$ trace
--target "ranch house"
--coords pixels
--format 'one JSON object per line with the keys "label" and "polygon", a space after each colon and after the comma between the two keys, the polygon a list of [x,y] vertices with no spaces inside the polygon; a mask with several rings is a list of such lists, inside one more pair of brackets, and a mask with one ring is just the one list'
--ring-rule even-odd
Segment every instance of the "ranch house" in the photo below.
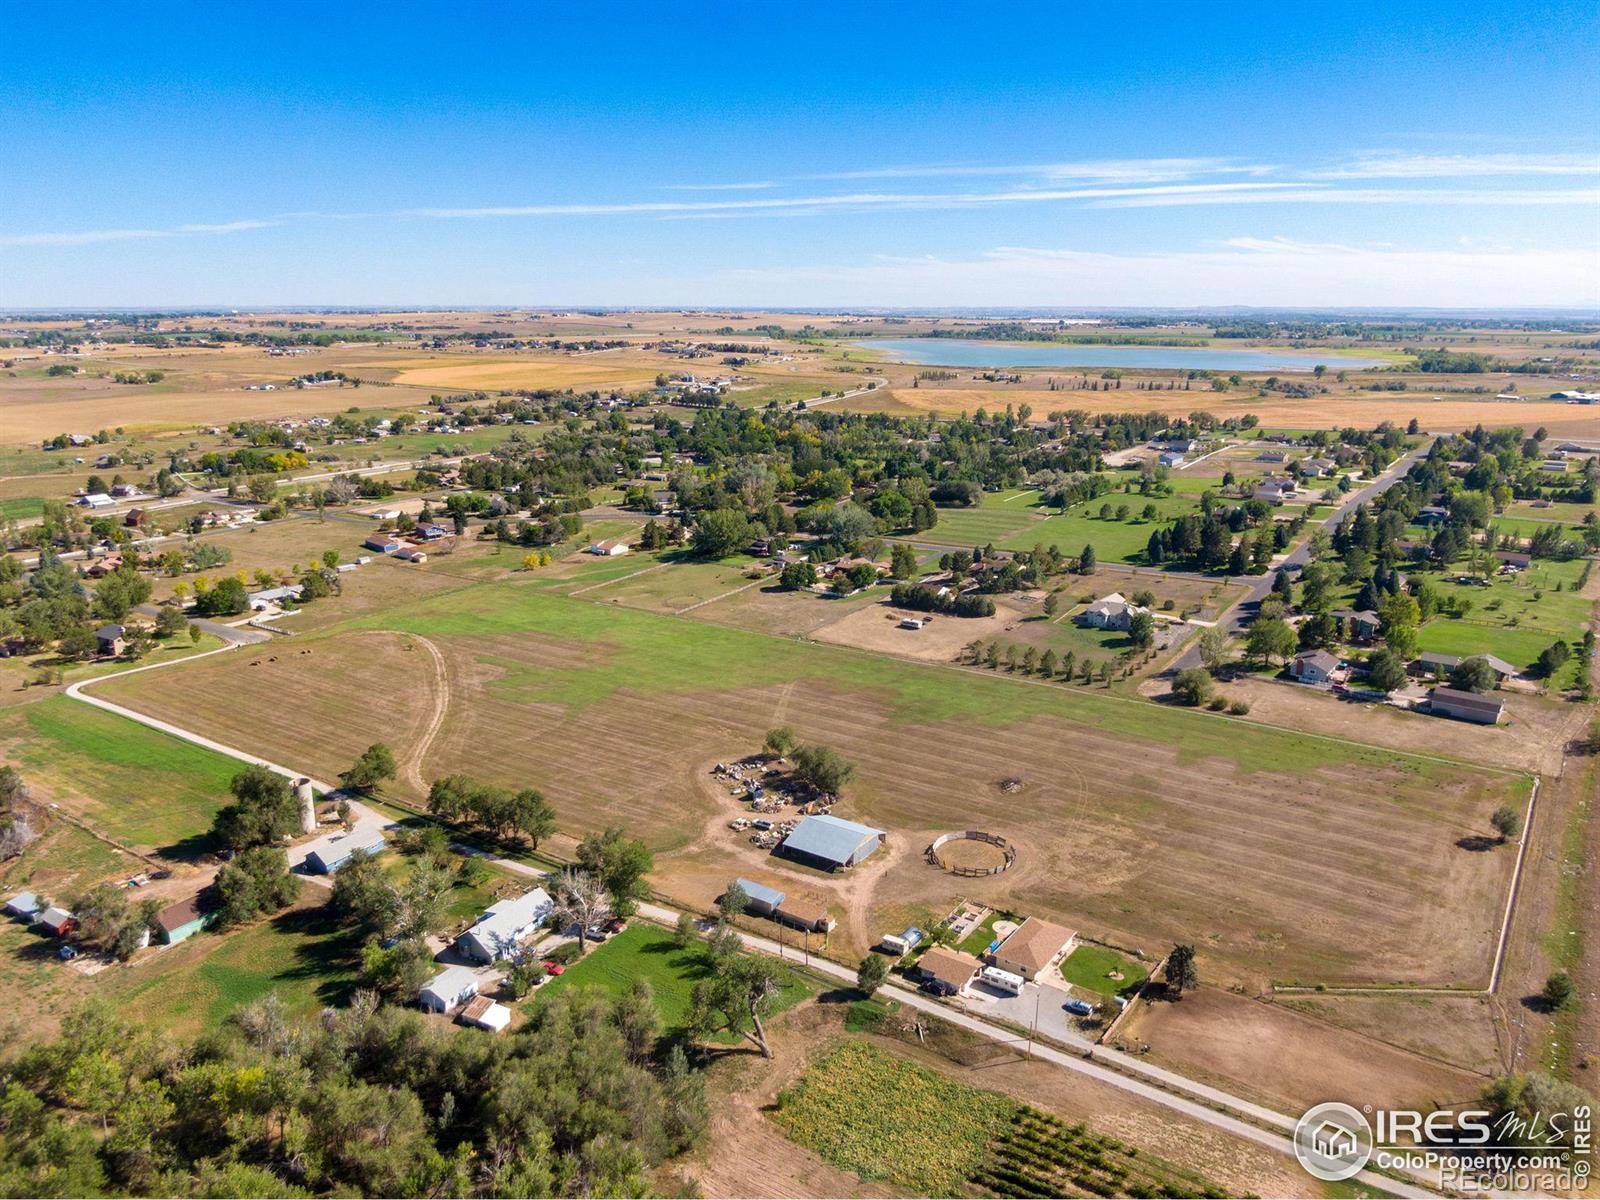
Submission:
{"label": "ranch house", "polygon": [[1292,677],[1303,683],[1324,684],[1332,682],[1340,666],[1340,660],[1334,655],[1325,650],[1306,650],[1296,655],[1291,661],[1289,671]]}
{"label": "ranch house", "polygon": [[1001,970],[1031,981],[1063,958],[1075,944],[1075,933],[1059,925],[1029,917],[1011,933],[989,957],[992,964]]}
{"label": "ranch house", "polygon": [[455,946],[467,958],[484,963],[490,963],[508,956],[521,940],[539,928],[554,908],[554,902],[544,889],[537,888],[515,899],[499,901],[487,909],[475,925],[459,938]]}
{"label": "ranch house", "polygon": [[628,554],[629,549],[628,545],[620,540],[604,540],[591,543],[588,552],[595,556],[612,557]]}
{"label": "ranch house", "polygon": [[926,990],[945,995],[961,995],[984,965],[974,956],[942,946],[930,947],[907,974]]}
{"label": "ranch house", "polygon": [[478,982],[476,975],[469,969],[459,966],[451,966],[436,976],[420,989],[418,999],[422,1007],[430,1011],[445,1013],[477,996]]}

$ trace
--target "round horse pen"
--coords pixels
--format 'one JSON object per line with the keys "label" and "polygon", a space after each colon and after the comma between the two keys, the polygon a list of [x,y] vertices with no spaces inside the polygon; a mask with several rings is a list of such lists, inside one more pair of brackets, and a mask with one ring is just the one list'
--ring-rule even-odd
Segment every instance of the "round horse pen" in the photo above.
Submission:
{"label": "round horse pen", "polygon": [[[929,864],[960,876],[993,876],[1008,870],[1015,862],[1016,850],[1004,837],[981,831],[963,831],[944,834],[933,841],[924,852]],[[973,855],[963,852],[968,848],[957,846],[964,842],[976,843],[980,846],[990,848],[987,853]]]}

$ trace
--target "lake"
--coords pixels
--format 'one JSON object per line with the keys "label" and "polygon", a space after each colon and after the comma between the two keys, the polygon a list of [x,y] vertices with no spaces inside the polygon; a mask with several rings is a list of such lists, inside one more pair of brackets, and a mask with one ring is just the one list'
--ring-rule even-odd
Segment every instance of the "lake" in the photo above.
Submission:
{"label": "lake", "polygon": [[1332,369],[1383,366],[1387,360],[1283,351],[1233,350],[1185,347],[1077,345],[1029,342],[1005,342],[949,338],[868,338],[851,345],[879,352],[892,360],[919,365],[973,368],[1115,368],[1197,370],[1221,372],[1308,372],[1320,362]]}

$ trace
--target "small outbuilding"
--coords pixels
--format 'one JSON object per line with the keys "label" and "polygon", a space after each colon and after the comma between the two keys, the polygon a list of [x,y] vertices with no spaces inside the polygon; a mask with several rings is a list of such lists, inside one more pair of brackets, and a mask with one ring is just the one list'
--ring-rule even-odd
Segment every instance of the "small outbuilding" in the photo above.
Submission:
{"label": "small outbuilding", "polygon": [[780,846],[785,855],[826,870],[834,870],[855,865],[873,854],[886,839],[884,831],[824,814],[806,816]]}
{"label": "small outbuilding", "polygon": [[460,966],[451,966],[436,976],[420,989],[418,999],[422,1007],[433,1012],[446,1013],[467,1002],[478,994],[478,978],[471,970]]}
{"label": "small outbuilding", "polygon": [[126,647],[126,628],[120,624],[109,624],[96,630],[95,635],[98,654],[103,657],[116,657],[121,655]]}
{"label": "small outbuilding", "polygon": [[626,542],[619,540],[602,540],[591,543],[588,552],[596,556],[611,557],[625,555],[630,551]]}
{"label": "small outbuilding", "polygon": [[400,543],[395,539],[386,535],[375,535],[368,538],[362,543],[363,547],[381,554],[391,554],[400,548]]}
{"label": "small outbuilding", "polygon": [[10,898],[4,905],[4,912],[8,917],[32,923],[46,907],[41,899],[32,891],[24,891]]}
{"label": "small outbuilding", "polygon": [[353,833],[307,855],[305,865],[308,871],[317,874],[333,874],[357,855],[372,856],[381,852],[387,844],[381,832],[371,831],[366,833]]}
{"label": "small outbuilding", "polygon": [[165,944],[175,944],[183,941],[204,929],[214,922],[218,914],[214,911],[207,911],[202,906],[199,893],[164,909],[157,915],[155,922],[160,941]]}
{"label": "small outbuilding", "polygon": [[734,880],[734,885],[739,887],[745,894],[748,900],[745,911],[753,915],[771,915],[785,902],[785,892],[741,877]]}
{"label": "small outbuilding", "polygon": [[501,1032],[509,1026],[512,1016],[509,1009],[488,997],[479,995],[468,1001],[458,1017],[464,1023],[493,1032]]}
{"label": "small outbuilding", "polygon": [[809,932],[829,933],[836,923],[824,902],[811,897],[791,897],[786,898],[773,914],[775,919],[794,928]]}
{"label": "small outbuilding", "polygon": [[1442,686],[1434,688],[1430,694],[1430,710],[1433,714],[1485,725],[1497,725],[1503,717],[1504,701],[1494,696],[1475,693]]}
{"label": "small outbuilding", "polygon": [[46,909],[36,917],[36,923],[52,936],[64,936],[77,928],[78,923],[73,913],[59,907],[53,906]]}

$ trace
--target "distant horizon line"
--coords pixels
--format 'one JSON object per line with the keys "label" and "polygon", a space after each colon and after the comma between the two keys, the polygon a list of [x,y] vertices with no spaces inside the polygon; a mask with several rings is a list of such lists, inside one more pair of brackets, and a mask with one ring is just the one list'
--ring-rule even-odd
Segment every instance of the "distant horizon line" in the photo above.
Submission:
{"label": "distant horizon line", "polygon": [[1412,316],[1475,316],[1481,319],[1528,315],[1600,320],[1600,309],[1562,305],[1530,305],[1495,308],[1478,306],[1339,306],[1246,304],[1185,306],[1177,305],[1071,307],[1037,306],[823,306],[682,304],[678,305],[547,304],[518,302],[493,304],[324,303],[243,305],[239,304],[51,305],[0,307],[0,320],[60,316],[131,315],[156,316],[237,316],[280,313],[371,315],[381,313],[495,313],[504,311],[614,315],[635,312],[715,315],[720,313],[925,318],[966,317],[1060,319],[1128,315],[1191,316],[1243,314],[1261,315],[1397,317]]}

